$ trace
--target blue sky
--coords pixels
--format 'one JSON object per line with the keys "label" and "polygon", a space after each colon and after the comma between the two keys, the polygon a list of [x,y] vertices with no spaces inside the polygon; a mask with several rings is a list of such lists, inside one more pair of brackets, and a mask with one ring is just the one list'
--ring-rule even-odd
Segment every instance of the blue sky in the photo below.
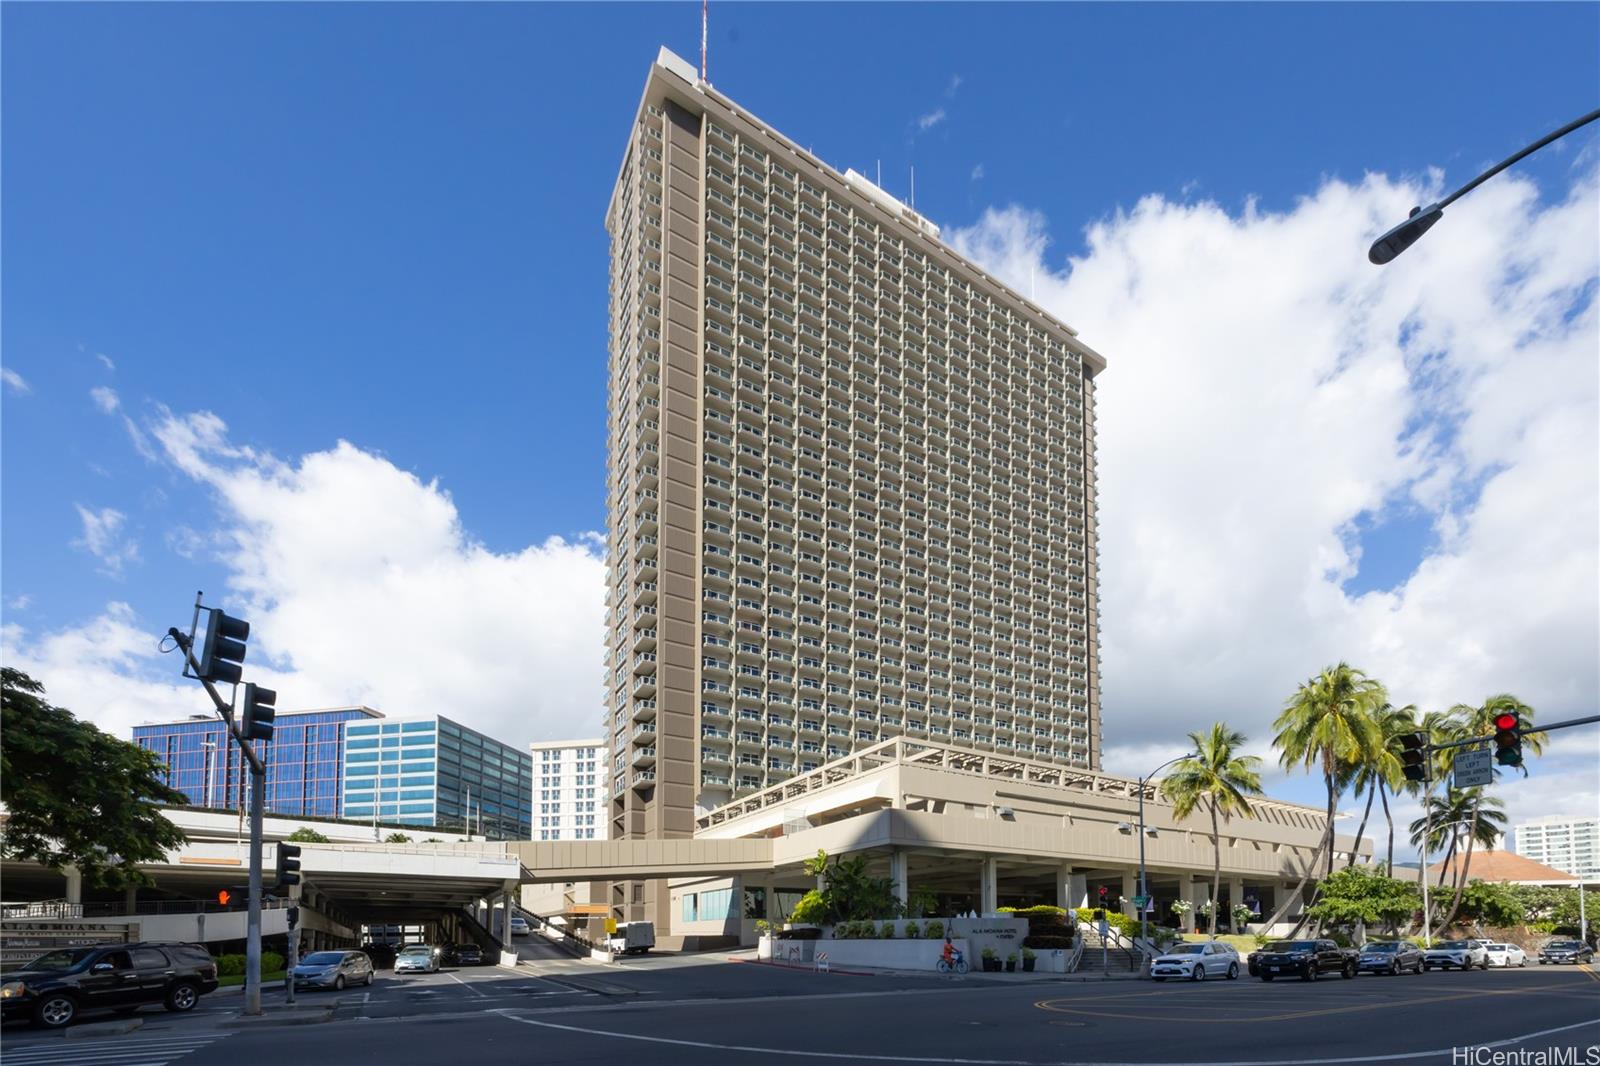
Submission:
{"label": "blue sky", "polygon": [[[138,450],[121,416],[148,430],[164,413],[216,412],[233,444],[294,462],[345,441],[449,492],[467,540],[500,554],[603,527],[606,241],[601,218],[648,65],[661,44],[693,58],[699,50],[698,4],[646,5],[7,5],[3,12],[4,365],[28,384],[3,395],[5,619],[35,634],[86,624],[112,601],[126,602],[147,630],[180,620],[195,587],[223,595],[240,570],[224,550],[195,550],[184,537],[230,537],[215,485]],[[1404,183],[1441,167],[1448,186],[1596,104],[1600,9],[1593,5],[711,5],[711,78],[718,87],[837,167],[873,173],[904,197],[915,165],[917,208],[953,232],[980,230],[989,211],[1014,205],[1047,221],[1042,268],[1067,276],[1067,259],[1091,254],[1085,233],[1153,196],[1172,206],[1213,203],[1227,215],[1295,213],[1331,181],[1359,184],[1370,172]],[[1436,513],[1402,500],[1349,525],[1364,555],[1343,586],[1352,595],[1396,588],[1440,541]],[[1565,199],[1592,131],[1519,167],[1537,210]],[[123,514],[120,536],[138,552],[113,565],[89,552],[82,509]],[[90,393],[113,388],[120,407],[108,418]],[[1321,665],[1294,662],[1289,678]]]}

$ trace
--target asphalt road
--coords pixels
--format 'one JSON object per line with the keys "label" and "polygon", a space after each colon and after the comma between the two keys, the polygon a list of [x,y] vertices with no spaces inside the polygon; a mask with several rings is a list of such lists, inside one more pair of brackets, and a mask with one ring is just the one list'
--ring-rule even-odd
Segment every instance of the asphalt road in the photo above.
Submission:
{"label": "asphalt road", "polygon": [[1500,1044],[1495,1050],[1575,1048],[1571,1066],[1599,1066],[1600,975],[1589,968],[1547,968],[1266,984],[1248,979],[1194,983],[1019,981],[910,975],[866,977],[789,970],[713,956],[649,957],[607,967],[556,956],[509,971],[488,967],[398,978],[385,974],[372,989],[300,995],[301,1003],[332,1007],[334,1021],[318,1025],[223,1028],[239,1006],[235,997],[212,996],[191,1016],[146,1011],[144,1029],[122,1036],[65,1041],[60,1035],[6,1029],[4,1066],[278,1066],[284,1063],[468,1063],[473,1064],[616,1063],[697,1066],[783,1061],[991,1064],[1182,1064],[1186,1066],[1434,1062],[1444,1066],[1495,1066],[1489,1059],[1451,1059],[1451,1048]]}

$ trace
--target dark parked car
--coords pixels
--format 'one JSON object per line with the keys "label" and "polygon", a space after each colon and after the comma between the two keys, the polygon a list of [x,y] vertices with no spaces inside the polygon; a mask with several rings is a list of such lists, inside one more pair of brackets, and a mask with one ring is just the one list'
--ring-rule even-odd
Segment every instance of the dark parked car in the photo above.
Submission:
{"label": "dark parked car", "polygon": [[477,966],[484,964],[484,956],[482,950],[477,944],[465,943],[446,947],[452,964],[462,966]]}
{"label": "dark parked car", "polygon": [[1555,940],[1544,945],[1539,951],[1538,960],[1539,964],[1592,963],[1594,959],[1594,950],[1579,940]]}
{"label": "dark parked car", "polygon": [[1424,970],[1423,953],[1414,945],[1405,941],[1389,941],[1385,942],[1369,942],[1360,950],[1358,960],[1358,971],[1379,974],[1398,975],[1407,972],[1419,974]]}
{"label": "dark parked car", "polygon": [[1251,954],[1247,960],[1249,972],[1265,981],[1270,981],[1279,976],[1294,977],[1309,981],[1315,980],[1322,974],[1337,974],[1348,979],[1356,977],[1358,964],[1358,953],[1353,949],[1340,948],[1332,939],[1276,941],[1262,950]]}
{"label": "dark parked car", "polygon": [[25,1016],[41,1027],[60,1028],[69,1025],[81,1012],[106,1009],[131,1014],[146,1004],[163,1003],[168,1010],[181,1012],[193,1009],[201,996],[218,988],[217,965],[203,945],[138,943],[59,949],[36,958],[19,969],[0,975],[0,1016],[7,1020]]}

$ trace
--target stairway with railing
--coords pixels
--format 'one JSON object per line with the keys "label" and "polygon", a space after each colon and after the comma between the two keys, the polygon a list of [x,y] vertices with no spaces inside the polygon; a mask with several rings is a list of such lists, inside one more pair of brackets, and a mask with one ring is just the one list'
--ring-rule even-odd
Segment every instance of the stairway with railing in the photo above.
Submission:
{"label": "stairway with railing", "polygon": [[1102,938],[1092,922],[1081,922],[1080,926],[1082,943],[1078,951],[1078,972],[1089,973],[1125,974],[1141,972],[1141,957],[1143,953],[1137,945],[1114,928],[1108,928],[1106,937]]}

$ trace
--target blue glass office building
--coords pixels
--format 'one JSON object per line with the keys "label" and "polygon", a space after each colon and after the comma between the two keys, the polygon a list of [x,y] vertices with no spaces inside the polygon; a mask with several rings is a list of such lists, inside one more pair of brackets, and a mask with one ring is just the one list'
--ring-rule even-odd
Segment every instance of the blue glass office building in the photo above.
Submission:
{"label": "blue glass office building", "polygon": [[380,822],[424,825],[481,832],[490,839],[530,839],[532,823],[532,760],[529,752],[512,747],[441,716],[416,719],[358,723],[347,726],[342,817],[353,820],[373,817],[375,801]]}
{"label": "blue glass office building", "polygon": [[[380,712],[362,706],[298,712],[278,713],[274,740],[258,746],[266,765],[266,810],[277,815],[338,817],[344,768],[345,724],[381,718]],[[236,810],[241,805],[241,760],[238,746],[228,738],[224,726],[215,715],[204,715],[178,721],[134,726],[133,739],[137,744],[156,753],[166,766],[166,783],[186,795],[191,806]]]}

